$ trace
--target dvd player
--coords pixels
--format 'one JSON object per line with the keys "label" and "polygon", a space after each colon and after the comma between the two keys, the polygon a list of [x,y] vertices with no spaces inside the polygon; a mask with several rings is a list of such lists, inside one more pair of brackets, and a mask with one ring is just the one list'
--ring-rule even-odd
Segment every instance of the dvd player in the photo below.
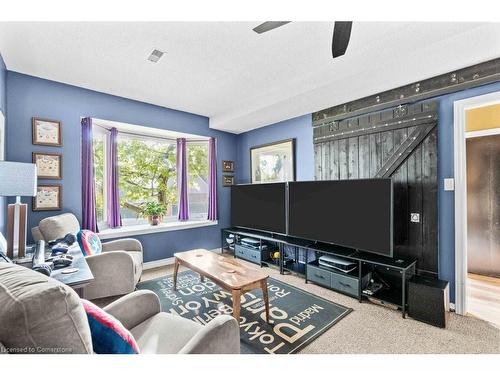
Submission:
{"label": "dvd player", "polygon": [[246,247],[249,248],[257,250],[261,250],[263,251],[268,250],[268,245],[264,243],[264,244],[261,245],[261,241],[250,238],[242,238],[241,241],[241,245]]}
{"label": "dvd player", "polygon": [[318,260],[319,265],[323,267],[330,268],[346,273],[353,271],[357,267],[357,263],[346,259],[329,255],[323,255]]}
{"label": "dvd player", "polygon": [[241,240],[241,244],[247,246],[257,248],[259,248],[260,242],[259,240],[251,238],[242,238]]}

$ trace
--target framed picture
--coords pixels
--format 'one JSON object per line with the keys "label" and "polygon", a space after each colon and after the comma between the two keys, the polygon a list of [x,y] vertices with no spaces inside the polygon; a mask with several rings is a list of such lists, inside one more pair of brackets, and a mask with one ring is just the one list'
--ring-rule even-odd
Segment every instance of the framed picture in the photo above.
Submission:
{"label": "framed picture", "polygon": [[32,210],[35,211],[58,210],[62,209],[62,185],[37,185],[37,191],[36,195],[33,199]]}
{"label": "framed picture", "polygon": [[32,120],[32,142],[34,145],[57,146],[62,146],[62,123],[58,121],[44,119],[34,118]]}
{"label": "framed picture", "polygon": [[295,181],[295,138],[281,141],[250,148],[250,153],[251,183],[269,183],[276,182]]}
{"label": "framed picture", "polygon": [[32,152],[32,159],[33,163],[37,165],[37,177],[41,179],[62,179],[62,154],[52,153],[44,153]]}
{"label": "framed picture", "polygon": [[231,161],[225,160],[223,161],[222,162],[222,168],[223,172],[234,172],[234,161]]}
{"label": "framed picture", "polygon": [[234,176],[230,176],[227,175],[223,176],[223,185],[224,187],[228,187],[234,185]]}

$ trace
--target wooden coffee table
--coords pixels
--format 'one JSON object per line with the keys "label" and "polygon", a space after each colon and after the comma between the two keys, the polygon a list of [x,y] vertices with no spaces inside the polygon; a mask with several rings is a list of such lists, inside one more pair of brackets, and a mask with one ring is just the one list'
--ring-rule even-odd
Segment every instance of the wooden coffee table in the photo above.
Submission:
{"label": "wooden coffee table", "polygon": [[223,289],[232,293],[233,301],[233,316],[239,323],[241,295],[251,290],[261,288],[265,304],[266,317],[266,321],[269,322],[269,302],[267,284],[268,275],[259,270],[250,268],[231,258],[227,258],[210,251],[202,249],[198,249],[174,254],[175,260],[174,268],[173,287],[175,291],[177,288],[177,277],[179,266],[182,265],[200,274],[202,282],[205,276]]}

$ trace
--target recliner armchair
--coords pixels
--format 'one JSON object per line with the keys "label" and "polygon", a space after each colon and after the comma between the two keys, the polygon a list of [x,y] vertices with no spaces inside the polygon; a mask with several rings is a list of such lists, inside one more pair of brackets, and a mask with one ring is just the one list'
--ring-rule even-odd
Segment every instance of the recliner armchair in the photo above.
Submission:
{"label": "recliner armchair", "polygon": [[[143,250],[140,241],[130,238],[125,238],[102,243],[102,253],[97,255],[87,256],[86,260],[94,276],[94,280],[85,288],[84,297],[89,300],[112,296],[123,295],[134,291],[137,284],[142,274],[143,264]],[[59,215],[42,219],[37,227],[32,228],[32,233],[34,241],[43,240],[47,242],[64,237],[67,233],[77,234],[80,230],[80,226],[76,216],[70,213]]]}
{"label": "recliner armchair", "polygon": [[[80,299],[74,290],[56,280],[21,266],[8,263],[0,263],[0,353],[61,353],[84,354],[93,353],[91,334],[86,314]],[[142,354],[172,354],[177,353],[190,354],[238,354],[240,350],[240,337],[238,323],[231,315],[219,315],[204,326],[187,319],[161,311],[159,298],[152,291],[136,291],[117,300],[103,309],[119,320],[132,333]]]}

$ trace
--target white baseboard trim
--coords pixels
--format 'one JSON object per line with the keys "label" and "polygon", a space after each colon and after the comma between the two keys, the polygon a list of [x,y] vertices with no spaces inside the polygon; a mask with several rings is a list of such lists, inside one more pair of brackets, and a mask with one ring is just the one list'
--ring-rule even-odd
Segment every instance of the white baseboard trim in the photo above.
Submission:
{"label": "white baseboard trim", "polygon": [[[166,266],[174,264],[174,257],[168,257],[170,258],[161,259],[144,263],[143,266],[143,270],[147,270]],[[208,251],[220,252],[221,248],[216,248],[215,249],[211,249]]]}
{"label": "white baseboard trim", "polygon": [[171,258],[162,259],[154,261],[146,262],[143,265],[143,270],[147,270],[161,267],[174,264],[174,259],[173,257],[169,257]]}

